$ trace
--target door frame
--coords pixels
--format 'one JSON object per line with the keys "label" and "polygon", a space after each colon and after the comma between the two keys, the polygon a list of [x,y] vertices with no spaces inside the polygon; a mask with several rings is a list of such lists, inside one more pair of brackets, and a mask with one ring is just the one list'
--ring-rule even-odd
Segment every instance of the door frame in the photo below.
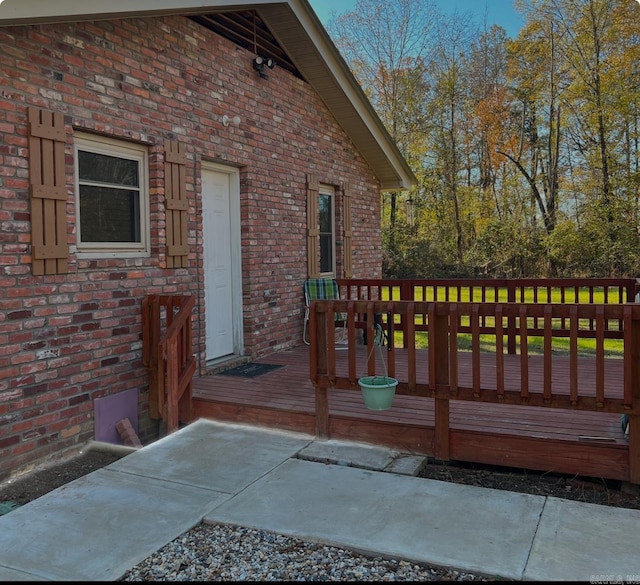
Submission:
{"label": "door frame", "polygon": [[[244,356],[243,300],[242,289],[241,227],[240,206],[240,173],[239,168],[202,159],[201,164],[201,174],[210,171],[225,174],[229,177],[229,205],[231,272],[232,300],[233,356]],[[229,355],[218,358],[214,358],[207,361],[207,366],[229,359]],[[203,245],[203,260],[205,251],[205,243],[207,236],[203,225],[202,235]],[[203,299],[205,299],[205,310],[207,310],[206,303],[206,291],[204,287],[204,273],[203,276]],[[203,204],[205,195],[202,191]],[[206,318],[204,322],[206,328]]]}

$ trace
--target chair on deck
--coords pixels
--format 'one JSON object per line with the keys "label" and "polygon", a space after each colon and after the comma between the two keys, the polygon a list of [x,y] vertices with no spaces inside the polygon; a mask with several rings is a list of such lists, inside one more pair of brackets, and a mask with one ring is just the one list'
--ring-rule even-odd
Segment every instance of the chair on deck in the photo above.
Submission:
{"label": "chair on deck", "polygon": [[[327,278],[308,278],[304,284],[305,308],[303,334],[303,340],[305,344],[309,345],[309,340],[307,336],[310,307],[311,302],[315,300],[340,300],[339,287],[335,279]],[[335,323],[337,328],[336,335],[336,343],[347,341],[347,330],[346,325],[347,317],[346,313],[339,313],[335,312]]]}

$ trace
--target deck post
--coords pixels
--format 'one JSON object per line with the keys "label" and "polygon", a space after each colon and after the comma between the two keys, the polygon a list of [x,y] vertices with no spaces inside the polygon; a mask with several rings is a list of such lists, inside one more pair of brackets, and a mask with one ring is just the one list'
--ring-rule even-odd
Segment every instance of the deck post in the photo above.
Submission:
{"label": "deck post", "polygon": [[329,439],[329,418],[328,389],[320,379],[322,378],[335,380],[336,371],[330,372],[329,367],[327,335],[327,329],[328,313],[313,310],[316,308],[312,305],[312,312],[310,320],[310,341],[312,349],[312,353],[317,351],[317,377],[314,381],[315,395],[315,406],[316,434],[319,439]]}
{"label": "deck post", "polygon": [[[414,289],[413,285],[409,282],[401,281],[400,290],[400,301],[414,301]],[[402,331],[403,344],[403,348],[408,348],[408,324],[406,315],[402,314],[400,326]]]}
{"label": "deck post", "polygon": [[629,415],[629,481],[633,484],[640,484],[640,415]]}
{"label": "deck post", "polygon": [[627,289],[626,294],[627,295],[626,302],[631,303],[636,302],[636,297],[640,292],[640,279],[636,278],[634,283],[632,286],[631,284],[627,285]]}
{"label": "deck post", "polygon": [[328,394],[327,388],[316,384],[315,389],[316,426],[316,436],[320,439],[329,439],[329,417]]}
{"label": "deck post", "polygon": [[[516,354],[516,316],[509,316],[507,320],[507,350],[508,354]],[[507,303],[516,303],[516,297],[515,282],[511,280],[507,280]]]}
{"label": "deck post", "polygon": [[640,484],[640,415],[636,414],[640,401],[640,320],[634,319],[632,314],[631,323],[631,334],[629,338],[625,337],[625,346],[629,341],[631,345],[631,351],[625,356],[625,360],[630,353],[631,362],[630,366],[625,369],[625,376],[629,372],[630,375],[632,406],[634,413],[629,415],[629,481],[633,484]]}
{"label": "deck post", "polygon": [[429,313],[429,352],[430,356],[429,367],[434,367],[435,395],[434,413],[435,417],[434,442],[433,450],[435,458],[444,461],[450,460],[450,439],[449,398],[441,396],[442,390],[449,385],[449,343],[448,339],[449,323],[449,313],[439,314],[436,309],[437,304],[433,303],[433,309]]}
{"label": "deck post", "polygon": [[449,400],[446,398],[436,398],[434,404],[435,425],[434,440],[434,455],[435,459],[446,462],[450,460],[449,421]]}

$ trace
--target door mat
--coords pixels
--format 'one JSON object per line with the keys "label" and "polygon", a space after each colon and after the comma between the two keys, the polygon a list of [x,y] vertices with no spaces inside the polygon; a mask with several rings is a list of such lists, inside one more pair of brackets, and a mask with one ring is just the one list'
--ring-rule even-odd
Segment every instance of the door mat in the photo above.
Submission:
{"label": "door mat", "polygon": [[274,364],[252,363],[250,362],[218,373],[218,375],[226,375],[253,378],[259,376],[275,369],[283,367],[282,365]]}

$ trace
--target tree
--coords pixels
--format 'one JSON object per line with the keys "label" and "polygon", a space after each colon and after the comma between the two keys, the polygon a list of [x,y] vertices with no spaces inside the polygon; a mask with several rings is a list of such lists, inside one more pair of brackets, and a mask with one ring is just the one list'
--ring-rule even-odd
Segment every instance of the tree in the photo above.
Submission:
{"label": "tree", "polygon": [[[419,167],[424,148],[425,127],[428,123],[424,110],[424,96],[427,90],[425,75],[427,58],[434,29],[435,9],[430,0],[397,0],[390,2],[383,0],[358,0],[354,11],[340,16],[329,23],[328,29],[333,39],[391,135],[410,164],[415,168]],[[391,192],[389,198],[388,231],[388,254],[396,255],[399,193]]]}
{"label": "tree", "polygon": [[463,167],[464,156],[462,152],[464,129],[466,125],[469,90],[468,79],[466,74],[464,48],[470,44],[471,36],[468,18],[455,16],[440,23],[438,38],[429,67],[433,88],[429,109],[430,115],[434,122],[432,145],[438,170],[441,174],[444,193],[452,207],[457,257],[458,262],[462,264],[464,251],[463,215],[459,189],[459,174]]}
{"label": "tree", "polygon": [[[478,28],[469,14],[455,13],[444,18],[429,0],[358,0],[355,11],[330,22],[329,32],[419,180],[411,193],[384,193],[382,202],[383,274],[391,276],[463,276],[628,275],[640,272],[640,3],[629,0],[516,0],[527,20],[517,39],[509,40],[501,27]],[[410,222],[403,203],[411,199],[414,212]]]}
{"label": "tree", "polygon": [[621,153],[615,146],[626,129],[623,116],[626,88],[621,82],[629,77],[624,65],[627,59],[621,57],[620,45],[629,48],[630,55],[637,54],[639,13],[636,3],[635,17],[630,23],[625,20],[632,17],[630,7],[623,8],[623,0],[546,0],[541,3],[541,12],[557,22],[562,32],[562,40],[559,47],[568,66],[569,119],[574,159],[583,165],[585,178],[591,177],[591,189],[583,190],[592,195],[589,204],[599,207],[592,214],[605,222],[600,234],[602,238],[599,243],[603,254],[608,260],[610,273],[620,274],[628,269],[625,251],[628,246],[627,236],[629,207],[616,180],[618,169],[622,166]]}
{"label": "tree", "polygon": [[566,84],[562,80],[566,69],[558,54],[559,35],[555,21],[544,18],[531,18],[516,40],[507,43],[510,79],[515,100],[517,116],[520,120],[519,141],[498,148],[497,152],[510,160],[526,180],[543,222],[547,234],[551,234],[556,226],[559,201],[559,170],[562,133],[561,104],[562,96]]}

